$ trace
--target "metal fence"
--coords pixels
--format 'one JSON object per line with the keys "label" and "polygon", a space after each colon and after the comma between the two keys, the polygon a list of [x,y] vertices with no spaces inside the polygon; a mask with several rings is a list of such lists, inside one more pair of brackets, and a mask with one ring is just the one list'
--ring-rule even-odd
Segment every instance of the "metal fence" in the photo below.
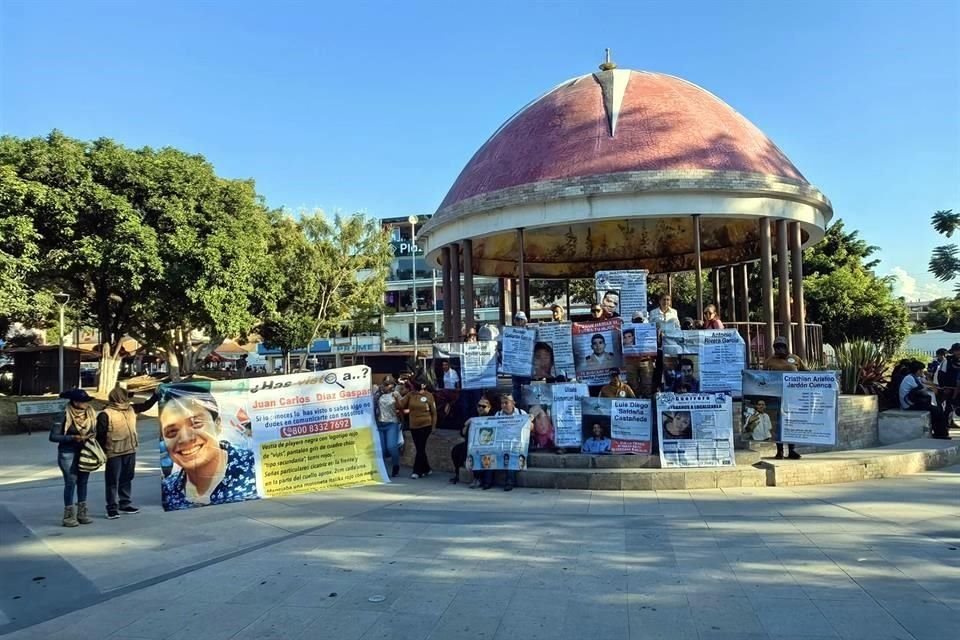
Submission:
{"label": "metal fence", "polygon": [[[726,328],[738,330],[748,347],[748,361],[751,368],[758,368],[767,358],[767,349],[765,332],[766,324],[759,322],[723,322]],[[806,324],[807,361],[811,364],[821,364],[824,359],[824,350],[822,326],[818,324]],[[792,323],[791,328],[793,345],[797,344],[800,328],[797,323]],[[777,322],[776,329],[779,335],[782,325]]]}

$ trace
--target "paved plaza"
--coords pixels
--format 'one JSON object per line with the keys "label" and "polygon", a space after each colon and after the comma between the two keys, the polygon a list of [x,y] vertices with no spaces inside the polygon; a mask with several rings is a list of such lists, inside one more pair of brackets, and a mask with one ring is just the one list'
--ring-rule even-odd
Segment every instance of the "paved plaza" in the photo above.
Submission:
{"label": "paved plaza", "polygon": [[0,437],[0,633],[11,639],[228,639],[311,638],[396,640],[620,638],[717,640],[781,638],[946,639],[960,635],[960,466],[895,479],[825,486],[648,492],[526,490],[482,492],[448,484],[446,474],[377,486],[164,514],[160,507],[154,420],[143,420],[141,454],[134,490],[143,512],[111,522],[102,518],[102,472],[90,480],[95,523],[70,530],[59,526],[62,485],[55,462],[55,446],[42,434]]}

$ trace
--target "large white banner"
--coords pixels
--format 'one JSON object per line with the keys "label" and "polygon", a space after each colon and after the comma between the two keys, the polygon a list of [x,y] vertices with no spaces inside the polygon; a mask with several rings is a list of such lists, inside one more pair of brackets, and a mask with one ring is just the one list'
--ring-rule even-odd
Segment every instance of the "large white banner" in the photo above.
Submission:
{"label": "large white banner", "polygon": [[728,393],[738,398],[742,395],[742,373],[746,366],[745,342],[735,329],[722,330],[707,330],[667,333],[663,334],[664,368],[664,384],[666,388],[678,393]]}
{"label": "large white banner", "polygon": [[536,331],[536,327],[517,327],[509,326],[503,328],[501,335],[501,344],[502,356],[501,369],[504,374],[523,377],[531,377]]}
{"label": "large white banner", "polygon": [[788,443],[818,445],[836,445],[838,418],[837,408],[839,397],[839,384],[835,372],[783,372],[783,394],[781,406],[781,440]]}
{"label": "large white banner", "polygon": [[488,389],[496,387],[497,365],[496,357],[497,341],[484,341],[469,343],[433,343],[433,353],[435,358],[454,359],[459,359],[461,384],[462,389]]}
{"label": "large white banner", "polygon": [[725,394],[708,394],[692,393],[688,394],[658,393],[657,398],[657,417],[660,440],[661,461],[662,467],[715,467],[735,465],[732,413],[732,398]]}
{"label": "large white banner", "polygon": [[473,470],[490,470],[501,469],[520,470],[525,469],[528,453],[530,431],[529,426],[529,416],[519,414],[511,416],[477,417],[471,419],[466,467]]}
{"label": "large white banner", "polygon": [[599,271],[595,273],[595,286],[598,302],[608,314],[618,315],[626,320],[630,320],[637,314],[642,315],[645,320],[649,317],[647,306],[647,278],[648,272],[644,270],[615,270],[613,271]]}
{"label": "large white banner", "polygon": [[536,329],[536,341],[533,354],[533,379],[554,378],[561,376],[571,379],[575,374],[575,363],[572,342],[572,324],[568,322],[540,323]]}
{"label": "large white banner", "polygon": [[619,369],[622,365],[622,349],[620,343],[621,320],[616,318],[605,320],[573,324],[573,348],[576,361],[576,371],[578,380],[590,385],[605,384],[609,382],[611,369]]}

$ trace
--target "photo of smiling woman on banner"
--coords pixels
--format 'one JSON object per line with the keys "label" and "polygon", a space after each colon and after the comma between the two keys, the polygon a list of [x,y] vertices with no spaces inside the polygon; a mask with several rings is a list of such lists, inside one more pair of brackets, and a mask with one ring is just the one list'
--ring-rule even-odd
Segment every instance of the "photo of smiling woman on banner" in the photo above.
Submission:
{"label": "photo of smiling woman on banner", "polygon": [[236,440],[246,440],[239,437],[229,440],[236,429],[223,430],[221,409],[211,392],[201,385],[161,385],[160,390],[160,438],[174,464],[172,473],[162,480],[162,504],[165,511],[248,500],[258,498],[254,452],[248,448],[237,446]]}

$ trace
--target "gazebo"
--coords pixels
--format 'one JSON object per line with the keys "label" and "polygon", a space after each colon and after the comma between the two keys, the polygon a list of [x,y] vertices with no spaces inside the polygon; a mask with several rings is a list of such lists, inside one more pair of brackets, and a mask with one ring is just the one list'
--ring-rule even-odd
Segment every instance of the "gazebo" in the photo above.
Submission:
{"label": "gazebo", "polygon": [[[770,350],[778,323],[796,353],[807,356],[802,274],[802,249],[821,240],[833,213],[829,199],[808,182],[783,152],[753,124],[707,90],[675,76],[617,68],[608,54],[599,71],[566,80],[523,107],[496,130],[467,163],[435,213],[420,232],[429,262],[443,270],[445,335],[458,336],[473,323],[473,275],[501,277],[501,316],[505,316],[515,290],[521,307],[529,312],[529,279],[589,278],[598,270],[646,269],[652,274],[697,273],[698,311],[702,316],[703,296],[702,269],[713,268],[714,292],[726,286],[727,318],[749,320],[748,264],[760,260],[763,349]],[[778,255],[779,314],[775,318],[773,253]]]}

